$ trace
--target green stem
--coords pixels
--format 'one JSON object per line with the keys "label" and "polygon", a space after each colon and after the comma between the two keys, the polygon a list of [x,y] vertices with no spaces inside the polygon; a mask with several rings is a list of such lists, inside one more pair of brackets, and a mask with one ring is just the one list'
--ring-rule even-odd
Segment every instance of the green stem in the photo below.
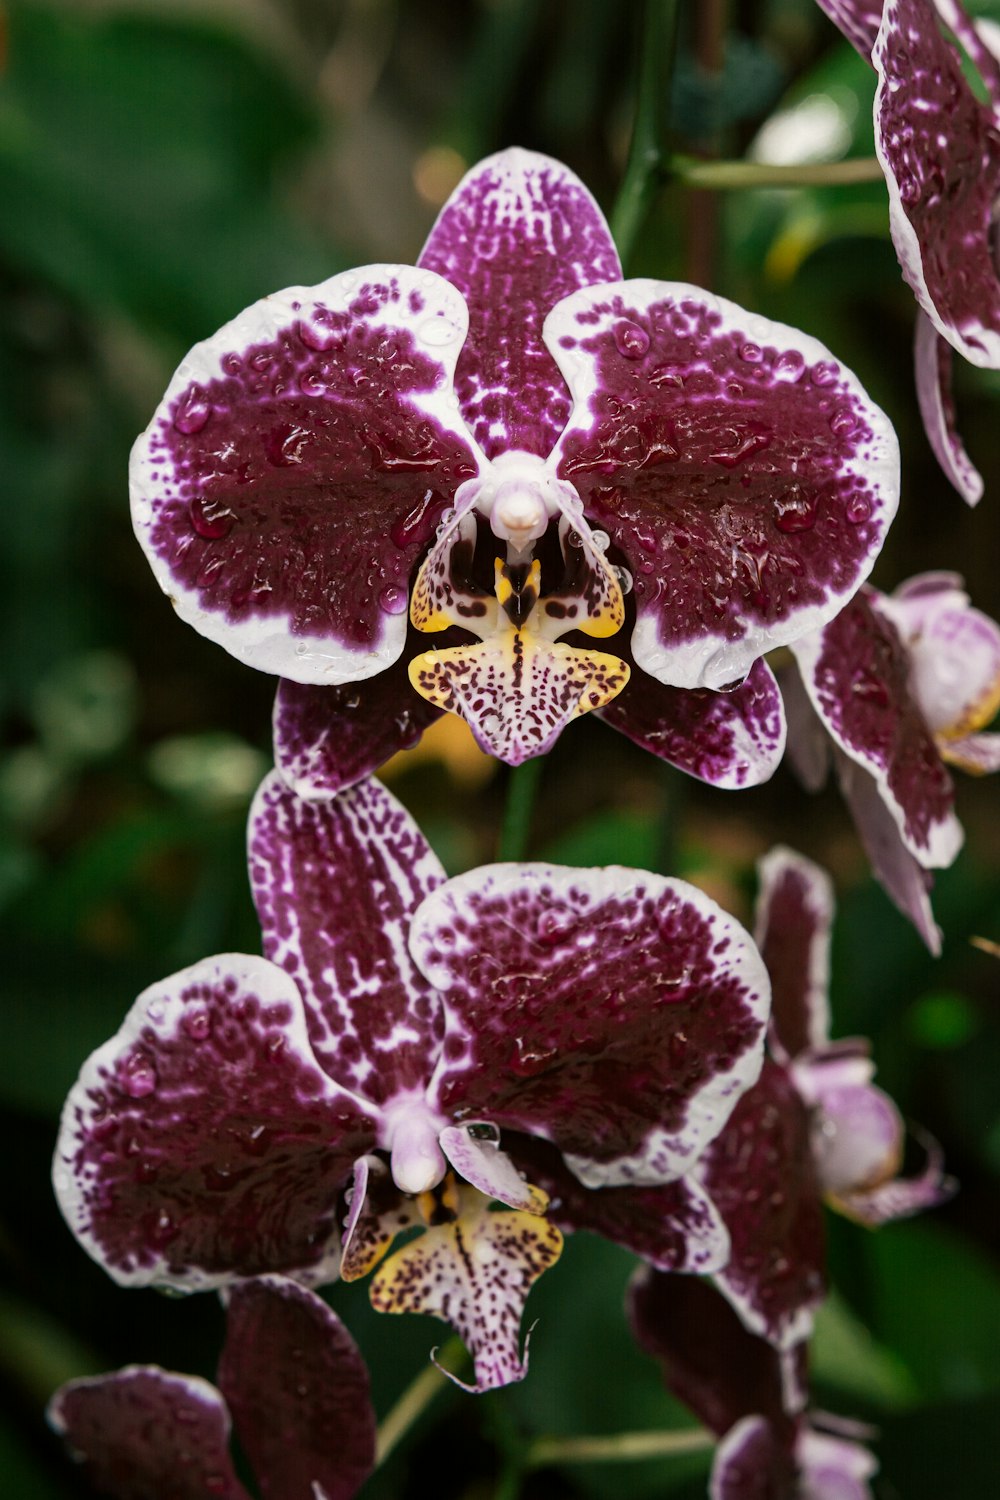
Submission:
{"label": "green stem", "polygon": [[535,1439],[529,1446],[524,1460],[526,1468],[538,1468],[558,1463],[583,1462],[630,1461],[707,1451],[715,1444],[715,1437],[705,1429],[695,1428],[667,1431],[645,1431],[621,1433],[608,1436],[542,1437]]}
{"label": "green stem", "polygon": [[544,763],[544,757],[536,757],[511,770],[508,782],[507,797],[499,839],[498,859],[502,861],[515,861],[523,859],[528,845],[537,790]]}
{"label": "green stem", "polygon": [[679,156],[672,159],[671,172],[686,186],[708,190],[762,188],[790,188],[814,186],[848,185],[882,180],[883,172],[876,158],[856,158],[828,163],[776,165],[746,161],[704,161],[697,158]]}
{"label": "green stem", "polygon": [[678,0],[646,0],[641,31],[641,47],[635,118],[625,174],[610,217],[610,225],[623,265],[630,259],[635,240],[665,175],[667,122],[669,117],[670,87],[673,72]]}
{"label": "green stem", "polygon": [[430,1363],[410,1384],[379,1425],[376,1442],[376,1467],[381,1465],[438,1394],[449,1384],[444,1369],[451,1370],[460,1365],[464,1357],[464,1346],[460,1338],[454,1337],[447,1342],[440,1351],[438,1364]]}

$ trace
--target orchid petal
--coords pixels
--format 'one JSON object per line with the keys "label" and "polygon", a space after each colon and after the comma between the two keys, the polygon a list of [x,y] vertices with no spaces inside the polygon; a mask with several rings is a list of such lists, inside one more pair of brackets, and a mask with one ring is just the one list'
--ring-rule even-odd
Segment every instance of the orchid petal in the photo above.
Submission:
{"label": "orchid petal", "polygon": [[875,779],[880,797],[897,825],[906,848],[925,867],[946,866],[954,860],[962,841],[962,828],[954,814],[952,785],[909,683],[910,657],[899,631],[873,591],[863,591],[825,629],[794,642],[792,648],[812,704],[838,747]]}
{"label": "orchid petal", "polygon": [[816,340],[688,285],[640,280],[579,291],[556,306],[545,323],[545,337],[573,390],[574,411],[550,463],[579,490],[589,522],[607,532],[633,572],[637,619],[631,647],[637,665],[660,681],[677,687],[720,689],[742,680],[763,653],[825,623],[842,608],[871,570],[898,500],[898,448],[891,425],[855,380]]}
{"label": "orchid petal", "polygon": [[511,1209],[537,1214],[544,1214],[548,1201],[546,1193],[525,1181],[508,1155],[499,1149],[499,1132],[486,1123],[472,1122],[445,1128],[439,1136],[440,1145],[450,1164],[461,1177],[489,1199],[501,1202]]}
{"label": "orchid petal", "polygon": [[465,1188],[462,1212],[453,1223],[433,1227],[392,1255],[377,1272],[370,1286],[371,1303],[378,1311],[391,1313],[412,1312],[430,1313],[452,1324],[474,1357],[476,1384],[466,1388],[484,1392],[519,1380],[527,1374],[527,1363],[519,1348],[519,1325],[524,1302],[533,1282],[560,1257],[563,1239],[557,1228],[535,1214],[504,1210],[490,1213],[485,1197]]}
{"label": "orchid petal", "polygon": [[829,1037],[829,952],[834,903],[832,886],[828,876],[818,865],[779,845],[758,862],[758,890],[754,935],[769,975],[772,989],[772,1046],[776,1040],[783,1054],[791,1058],[808,1048],[822,1046]]}
{"label": "orchid petal", "polygon": [[373,266],[333,277],[316,288],[291,288],[258,302],[184,358],[152,421],[133,449],[130,472],[134,526],[156,576],[182,618],[251,666],[298,681],[332,684],[364,678],[392,664],[404,646],[409,575],[417,558],[460,485],[479,471],[481,459],[450,401],[454,366],[465,335],[468,314],[460,292],[433,274],[402,266]]}
{"label": "orchid petal", "polygon": [[[797,1465],[788,1445],[780,1440],[772,1424],[763,1416],[747,1416],[734,1425],[719,1442],[713,1462],[708,1491],[709,1500],[792,1500],[793,1496],[809,1500],[798,1484]],[[815,1500],[834,1500],[821,1492]]]}
{"label": "orchid petal", "polygon": [[837,1196],[870,1190],[893,1178],[901,1162],[904,1132],[903,1121],[893,1101],[880,1089],[870,1085],[824,1086],[822,1060],[818,1060],[810,1069],[810,1086],[807,1097],[819,1105],[819,1113],[814,1122],[813,1155],[822,1191]]}
{"label": "orchid petal", "polygon": [[1000,134],[993,111],[979,102],[963,73],[959,56],[941,32],[932,0],[886,0],[872,60],[880,77],[875,99],[875,149],[886,176],[889,195],[890,230],[903,273],[919,304],[940,334],[974,365],[1000,366],[1000,285],[993,253],[993,216],[1000,178]]}
{"label": "orchid petal", "polygon": [[274,772],[261,785],[251,810],[249,834],[250,875],[268,957],[296,977],[304,998],[311,1042],[320,1063],[337,1080],[380,1105],[399,1092],[423,1086],[433,1069],[439,1045],[441,1021],[437,1000],[409,956],[405,937],[416,905],[444,878],[442,869],[410,815],[379,783],[368,779],[329,801],[306,802],[295,796]]}
{"label": "orchid petal", "polygon": [[878,1463],[869,1450],[858,1443],[817,1431],[806,1423],[797,1437],[795,1450],[800,1472],[799,1481],[801,1500],[872,1500],[872,1492],[867,1482],[878,1470]]}
{"label": "orchid petal", "polygon": [[887,597],[879,606],[894,620],[907,645],[910,658],[910,688],[943,755],[951,740],[961,739],[990,723],[1000,706],[1000,625],[972,606],[961,587],[932,586],[938,575],[930,575],[931,582],[921,591],[921,574],[910,580],[910,589]]}
{"label": "orchid petal", "polygon": [[772,777],[785,749],[785,716],[777,684],[767,662],[758,660],[741,686],[725,693],[668,687],[647,676],[633,676],[619,695],[599,712],[597,716],[647,751],[707,783],[729,789],[756,786]]}
{"label": "orchid petal", "polygon": [[827,782],[832,758],[832,748],[823,724],[814,709],[799,672],[793,661],[780,667],[778,677],[787,723],[787,754],[796,775],[806,791],[819,792]]}
{"label": "orchid petal", "polygon": [[1000,733],[994,732],[970,735],[947,741],[939,747],[942,759],[969,774],[978,775],[990,774],[1000,770]]}
{"label": "orchid petal", "polygon": [[411,949],[422,970],[442,993],[447,1032],[440,1061],[427,1094],[446,1115],[486,1116],[502,1126],[549,1138],[567,1155],[569,1166],[590,1187],[630,1182],[661,1183],[683,1174],[728,1117],[738,1097],[758,1077],[769,988],[761,960],[744,929],[701,892],[683,883],[627,869],[578,870],[531,864],[487,866],[450,881],[420,906],[410,933]]}
{"label": "orchid petal", "polygon": [[159,1284],[195,1291],[268,1270],[294,1270],[315,1281],[333,1279],[338,1259],[335,1213],[340,1186],[360,1150],[374,1143],[375,1121],[351,1096],[338,1089],[317,1066],[308,1038],[302,1003],[291,977],[256,956],[225,955],[201,962],[142,992],[117,1035],[89,1058],[65,1105],[54,1165],[55,1190],[67,1222],[87,1250],[121,1285]]}
{"label": "orchid petal", "polygon": [[820,7],[830,18],[866,61],[870,60],[877,36],[882,14],[883,0],[816,0]]}
{"label": "orchid petal", "polygon": [[351,1500],[371,1472],[375,1461],[375,1418],[370,1399],[368,1373],[358,1349],[335,1313],[318,1296],[286,1278],[268,1277],[239,1283],[228,1292],[226,1341],[219,1364],[218,1381],[265,1500]]}
{"label": "orchid petal", "polygon": [[395,1184],[387,1167],[378,1157],[366,1157],[356,1162],[348,1217],[345,1224],[340,1271],[341,1281],[352,1281],[363,1277],[383,1258],[398,1234],[422,1221],[416,1200],[403,1194]]}
{"label": "orchid petal", "polygon": [[744,1417],[756,1413],[766,1418],[791,1444],[797,1403],[789,1402],[789,1386],[798,1389],[802,1381],[786,1367],[799,1363],[801,1352],[784,1354],[746,1329],[726,1299],[708,1282],[654,1272],[644,1267],[633,1278],[628,1291],[628,1310],[631,1327],[642,1350],[661,1362],[666,1385],[713,1433],[724,1434]]}
{"label": "orchid petal", "polygon": [[465,718],[482,750],[513,766],[548,751],[567,724],[589,711],[606,705],[628,681],[629,667],[619,656],[544,640],[530,631],[510,627],[486,641],[442,650],[435,648],[415,658],[410,666],[410,679],[417,692],[435,706]]}
{"label": "orchid petal", "polygon": [[986,17],[971,18],[957,0],[933,0],[941,18],[958,39],[973,62],[990,97],[994,113],[1000,112],[1000,30],[995,22]]}
{"label": "orchid petal", "polygon": [[443,208],[419,260],[420,265],[443,276],[462,293],[469,307],[469,334],[457,369],[456,386],[463,416],[489,458],[515,448],[546,457],[564,425],[571,405],[561,377],[541,338],[543,317],[558,300],[580,287],[617,278],[622,270],[604,218],[587,189],[564,165],[545,156],[515,148],[484,159],[466,175]]}
{"label": "orchid petal", "polygon": [[873,874],[902,914],[910,921],[933,956],[940,956],[942,931],[934,921],[929,893],[933,879],[905,845],[896,819],[887,805],[877,781],[857,763],[838,751],[834,757],[838,781],[856,829],[871,864]]}
{"label": "orchid petal", "polygon": [[221,1394],[205,1380],[148,1366],[132,1366],[108,1375],[72,1381],[58,1389],[47,1410],[50,1424],[66,1443],[96,1489],[119,1500],[204,1500],[207,1495],[223,1500],[250,1500],[235,1474],[229,1452],[230,1418]]}
{"label": "orchid petal", "polygon": [[709,1274],[724,1267],[731,1251],[728,1231],[710,1198],[690,1175],[660,1187],[635,1186],[588,1188],[570,1171],[556,1147],[539,1138],[510,1134],[504,1139],[517,1165],[550,1196],[546,1217],[564,1231],[588,1230],[627,1249],[659,1270]]}
{"label": "orchid petal", "polygon": [[975,506],[982,496],[984,486],[982,477],[969,458],[957,430],[955,405],[952,394],[952,349],[925,314],[918,310],[915,331],[914,356],[917,398],[925,431],[933,452],[945,475],[967,504]]}
{"label": "orchid petal", "polygon": [[824,1236],[820,1190],[813,1161],[809,1113],[786,1070],[766,1059],[759,1082],[740,1100],[727,1127],[710,1146],[696,1169],[698,1177],[724,1219],[732,1241],[730,1261],[714,1280],[749,1329],[785,1350],[810,1335],[813,1312],[824,1296]]}
{"label": "orchid petal", "polygon": [[957,1183],[944,1172],[943,1155],[937,1143],[929,1137],[920,1137],[924,1142],[927,1152],[927,1160],[923,1170],[914,1177],[896,1178],[856,1191],[844,1191],[830,1195],[830,1205],[849,1218],[868,1227],[877,1227],[885,1223],[910,1216],[948,1201],[955,1194]]}
{"label": "orchid petal", "polygon": [[334,797],[372,772],[398,751],[412,747],[442,712],[411,690],[408,675],[408,652],[395,663],[373,678],[336,687],[302,685],[283,678],[279,681],[273,716],[275,762],[282,778],[298,796],[308,799]]}

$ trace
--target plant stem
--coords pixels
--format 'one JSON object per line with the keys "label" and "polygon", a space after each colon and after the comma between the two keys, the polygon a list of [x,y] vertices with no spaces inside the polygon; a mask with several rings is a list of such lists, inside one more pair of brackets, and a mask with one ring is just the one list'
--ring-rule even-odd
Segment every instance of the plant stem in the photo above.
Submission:
{"label": "plant stem", "polygon": [[855,158],[828,163],[777,165],[747,161],[704,161],[691,157],[674,157],[671,164],[671,172],[687,186],[709,190],[761,188],[791,188],[813,186],[847,185],[879,181],[884,175],[876,158]]}
{"label": "plant stem", "polygon": [[511,770],[508,782],[507,797],[499,839],[498,859],[502,861],[515,861],[523,858],[528,845],[537,790],[543,769],[544,757],[536,757]]}
{"label": "plant stem", "polygon": [[623,263],[627,263],[637,237],[657,191],[664,179],[667,154],[665,145],[674,59],[678,0],[646,0],[641,31],[641,46],[635,118],[625,174],[610,216],[611,229]]}
{"label": "plant stem", "polygon": [[[381,1465],[442,1389],[449,1383],[443,1369],[431,1362],[409,1385],[379,1425],[376,1443],[376,1467]],[[464,1344],[456,1337],[449,1340],[440,1351],[439,1362],[446,1370],[460,1364],[464,1355]]]}
{"label": "plant stem", "polygon": [[705,1451],[714,1445],[715,1437],[704,1428],[674,1430],[629,1432],[605,1436],[545,1437],[537,1438],[529,1446],[524,1460],[526,1468],[537,1468],[557,1463],[582,1462],[630,1461]]}

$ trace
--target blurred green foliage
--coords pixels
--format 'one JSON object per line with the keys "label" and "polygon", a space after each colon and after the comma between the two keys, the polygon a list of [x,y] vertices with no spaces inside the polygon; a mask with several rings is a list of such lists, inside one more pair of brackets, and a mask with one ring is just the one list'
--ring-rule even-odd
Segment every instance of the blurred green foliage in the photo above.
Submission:
{"label": "blurred green foliage", "polygon": [[[254,4],[6,0],[0,100],[0,445],[7,498],[0,571],[4,618],[0,767],[0,1117],[5,1139],[0,1182],[0,1496],[46,1500],[83,1493],[42,1422],[43,1399],[58,1379],[139,1359],[212,1375],[221,1319],[212,1297],[177,1304],[115,1289],[69,1237],[49,1196],[48,1164],[59,1107],[85,1055],[110,1034],[144,985],[209,952],[258,948],[242,853],[245,810],[268,753],[271,686],[174,621],[130,536],[126,503],[128,451],[182,352],[264,292],[372,259],[411,259],[461,165],[513,141],[564,157],[610,206],[625,161],[639,8],[604,0],[449,0],[413,7],[382,0],[255,0]],[[543,772],[530,853],[577,864],[620,862],[689,875],[748,917],[755,858],[779,838],[831,866],[841,895],[833,971],[835,1031],[871,1035],[883,1083],[942,1143],[963,1191],[931,1220],[871,1234],[840,1222],[830,1227],[836,1297],[821,1319],[814,1362],[820,1402],[878,1425],[884,1499],[990,1494],[1000,1396],[1000,1093],[999,962],[968,945],[971,934],[1000,938],[1000,819],[995,788],[968,782],[959,792],[970,848],[934,893],[947,944],[937,966],[873,884],[835,795],[807,798],[784,770],[770,787],[724,796],[667,773],[600,726],[582,723],[566,735]],[[718,291],[828,341],[886,407],[902,436],[904,507],[876,575],[887,588],[924,566],[963,569],[977,604],[998,614],[998,378],[963,367],[956,373],[963,432],[988,484],[981,512],[968,513],[937,472],[918,421],[909,362],[913,308],[887,237],[884,188],[869,187],[735,193],[721,203],[668,185],[633,252],[635,273],[709,279]],[[472,1403],[449,1390],[369,1489],[372,1496],[417,1495],[430,1471],[442,1497],[491,1495],[500,1447],[524,1435],[687,1425],[648,1360],[633,1351],[620,1311],[630,1257],[581,1235],[533,1295],[532,1373],[524,1386]],[[834,155],[870,153],[873,77],[808,0],[736,7],[720,71],[699,62],[692,7],[685,6],[672,123],[685,150],[794,150],[824,119]],[[415,762],[396,784],[452,871],[494,856],[505,778],[469,786],[440,763]],[[442,1330],[431,1321],[378,1319],[358,1286],[330,1292],[370,1359],[381,1412],[417,1372]],[[525,1477],[523,1495],[703,1495],[706,1458],[570,1468]]]}

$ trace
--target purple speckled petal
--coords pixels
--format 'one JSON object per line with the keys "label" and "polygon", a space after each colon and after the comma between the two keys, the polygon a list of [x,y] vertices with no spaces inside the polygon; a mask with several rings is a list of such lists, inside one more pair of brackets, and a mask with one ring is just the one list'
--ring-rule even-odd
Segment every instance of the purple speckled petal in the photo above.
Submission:
{"label": "purple speckled petal", "polygon": [[794,1450],[800,1473],[797,1494],[800,1500],[872,1500],[872,1491],[867,1481],[878,1471],[878,1464],[871,1452],[860,1444],[841,1437],[819,1432],[808,1424],[803,1424],[797,1438]]}
{"label": "purple speckled petal", "polygon": [[410,653],[406,652],[388,669],[372,678],[336,687],[304,685],[281,678],[276,695],[273,720],[275,763],[283,778],[297,795],[309,799],[332,797],[371,773],[398,751],[412,747],[442,711],[418,695],[410,685],[408,673]]}
{"label": "purple speckled petal", "polygon": [[489,1199],[501,1202],[512,1209],[534,1213],[544,1213],[547,1206],[547,1196],[523,1178],[507,1153],[499,1149],[499,1131],[487,1122],[470,1122],[445,1128],[439,1135],[439,1143],[450,1164],[461,1177]]}
{"label": "purple speckled petal", "polygon": [[519,1349],[519,1330],[523,1305],[534,1281],[560,1257],[563,1239],[557,1228],[536,1214],[510,1211],[488,1212],[488,1199],[466,1187],[462,1193],[462,1210],[455,1222],[431,1228],[390,1257],[374,1276],[369,1293],[375,1309],[386,1313],[421,1312],[441,1317],[455,1328],[474,1357],[476,1382],[466,1389],[484,1391],[521,1380],[527,1372],[527,1352]]}
{"label": "purple speckled petal", "polygon": [[940,746],[942,758],[952,765],[970,774],[983,775],[1000,771],[1000,733],[994,732],[966,736],[951,740]]}
{"label": "purple speckled petal", "polygon": [[467,311],[460,293],[436,276],[407,267],[375,266],[333,277],[314,289],[292,288],[258,302],[184,358],[151,422],[133,449],[130,472],[134,526],[158,581],[183,619],[252,666],[299,681],[332,684],[364,678],[387,667],[404,647],[410,572],[459,486],[478,472],[482,461],[452,404],[452,373],[466,331]]}
{"label": "purple speckled petal", "polygon": [[54,1165],[55,1190],[65,1217],[87,1251],[122,1285],[162,1284],[192,1290],[221,1285],[237,1276],[272,1270],[301,1271],[313,1280],[331,1280],[338,1262],[337,1198],[354,1159],[374,1142],[375,1120],[319,1070],[310,1047],[300,996],[290,976],[261,958],[227,954],[192,966],[141,994],[117,1035],[89,1058],[65,1105]]}
{"label": "purple speckled petal", "polygon": [[608,533],[633,573],[637,620],[631,644],[636,664],[665,684],[720,689],[742,680],[763,653],[827,622],[869,574],[898,501],[898,446],[891,426],[854,377],[813,338],[685,284],[638,280],[582,291],[563,301],[548,317],[544,334],[574,393],[574,410],[552,460],[560,477],[576,485],[590,523]]}
{"label": "purple speckled petal", "polygon": [[994,210],[1000,184],[1000,131],[993,111],[979,102],[963,73],[959,55],[941,32],[932,0],[887,0],[872,59],[880,77],[875,99],[875,148],[888,182],[891,233],[903,273],[920,305],[942,336],[975,365],[1000,366],[1000,281],[994,256]]}
{"label": "purple speckled petal", "polygon": [[785,749],[785,718],[779,689],[767,662],[758,660],[741,686],[728,693],[667,687],[644,674],[634,675],[615,699],[598,713],[598,717],[642,747],[683,771],[713,785],[729,789],[756,786],[772,777]]}
{"label": "purple speckled petal", "polygon": [[957,0],[934,0],[937,11],[946,24],[957,37],[973,62],[986,88],[994,114],[1000,114],[1000,27],[988,17],[972,19]]}
{"label": "purple speckled petal", "polygon": [[866,61],[870,60],[878,32],[883,8],[882,0],[817,0],[818,5],[830,18]]}
{"label": "purple speckled petal", "polygon": [[745,1416],[759,1414],[766,1418],[790,1447],[794,1435],[796,1415],[804,1401],[804,1348],[783,1353],[747,1330],[729,1304],[709,1282],[641,1269],[631,1281],[628,1296],[629,1319],[639,1346],[662,1364],[666,1386],[712,1431],[721,1436]]}
{"label": "purple speckled petal", "polygon": [[218,1383],[228,1403],[239,1439],[252,1465],[263,1500],[351,1500],[373,1469],[375,1458],[375,1418],[370,1399],[368,1373],[358,1349],[335,1313],[316,1295],[286,1278],[270,1277],[239,1283],[228,1292],[226,1339],[218,1370]]}
{"label": "purple speckled petal", "polygon": [[707,1274],[723,1268],[731,1251],[728,1232],[715,1206],[690,1175],[660,1187],[624,1187],[586,1188],[568,1168],[556,1147],[540,1138],[508,1133],[503,1142],[518,1166],[551,1197],[546,1217],[564,1231],[588,1230],[625,1247],[659,1270]]}
{"label": "purple speckled petal", "polygon": [[856,829],[870,861],[874,875],[896,906],[912,923],[931,953],[938,957],[941,951],[941,931],[934,920],[929,893],[933,879],[904,844],[897,822],[887,806],[877,781],[855,762],[838,751],[834,757],[838,781]]}
{"label": "purple speckled petal", "polygon": [[567,1156],[570,1167],[591,1187],[630,1182],[661,1183],[683,1174],[728,1118],[737,1100],[758,1076],[770,991],[759,955],[744,930],[704,894],[685,883],[627,869],[572,870],[542,864],[490,865],[450,881],[420,906],[411,931],[411,948],[421,968],[443,994],[447,1032],[438,1070],[428,1092],[444,1114],[477,1116],[554,1141]]}
{"label": "purple speckled petal", "polygon": [[820,1190],[813,1161],[809,1112],[786,1070],[767,1059],[758,1084],[741,1099],[723,1133],[710,1146],[698,1166],[697,1175],[723,1217],[731,1236],[732,1250],[728,1264],[714,1279],[750,1330],[786,1350],[810,1334],[813,1312],[824,1296],[824,1236]]}
{"label": "purple speckled petal", "polygon": [[462,414],[489,458],[515,448],[546,457],[568,418],[571,403],[562,378],[541,338],[543,319],[556,302],[578,288],[620,277],[620,263],[603,216],[586,188],[564,165],[545,156],[515,148],[483,160],[466,175],[441,212],[418,263],[444,277],[462,292],[469,307],[469,334],[458,365],[456,383]]}
{"label": "purple speckled petal", "polygon": [[235,1474],[229,1452],[230,1417],[220,1393],[206,1381],[148,1366],[131,1366],[112,1374],[70,1382],[57,1391],[48,1408],[48,1420],[83,1466],[88,1478],[99,1493],[123,1500],[250,1500]]}
{"label": "purple speckled petal", "polygon": [[910,688],[943,756],[947,756],[948,742],[975,732],[990,722],[1000,707],[1000,625],[973,607],[955,575],[924,574],[911,579],[905,587],[880,602],[880,608],[894,620],[906,644],[910,658]]}
{"label": "purple speckled petal", "polygon": [[828,779],[832,758],[832,747],[824,726],[815,711],[794,661],[788,661],[780,666],[777,675],[784,706],[787,726],[787,757],[796,775],[807,791],[816,792],[822,789]]}
{"label": "purple speckled petal", "polygon": [[865,589],[826,627],[793,643],[792,647],[810,700],[838,747],[875,779],[880,795],[898,826],[904,844],[923,867],[946,866],[954,860],[962,841],[962,829],[953,811],[953,787],[909,683],[910,653],[890,615],[881,606],[881,595]]}
{"label": "purple speckled petal", "polygon": [[[772,1424],[763,1416],[747,1416],[739,1421],[721,1440],[716,1450],[709,1482],[708,1500],[809,1500],[798,1484],[798,1466],[787,1442],[783,1442]],[[833,1496],[819,1492],[814,1500],[834,1500]]]}
{"label": "purple speckled petal", "polygon": [[332,800],[305,802],[289,790],[276,772],[261,784],[251,811],[249,837],[251,879],[267,955],[296,978],[304,997],[311,1041],[320,1064],[340,1082],[379,1104],[401,1091],[421,1089],[433,1070],[442,1033],[438,1001],[409,956],[405,934],[417,904],[445,877],[442,868],[407,811],[377,781],[365,780]]}
{"label": "purple speckled petal", "polygon": [[343,1281],[353,1281],[367,1274],[386,1254],[396,1236],[404,1230],[423,1222],[417,1201],[403,1194],[395,1184],[386,1164],[378,1157],[370,1156],[356,1162],[342,1247],[340,1276]]}
{"label": "purple speckled petal", "polygon": [[808,1048],[824,1045],[829,1036],[829,951],[834,902],[832,886],[828,876],[818,865],[789,849],[779,845],[758,861],[758,888],[754,935],[772,983],[772,1042],[786,1057],[793,1057]]}
{"label": "purple speckled petal", "polygon": [[952,392],[952,350],[950,344],[941,337],[933,324],[922,311],[918,311],[915,330],[914,355],[916,389],[920,411],[928,441],[945,475],[969,506],[976,506],[983,493],[983,479],[969,458],[957,430],[956,412]]}

